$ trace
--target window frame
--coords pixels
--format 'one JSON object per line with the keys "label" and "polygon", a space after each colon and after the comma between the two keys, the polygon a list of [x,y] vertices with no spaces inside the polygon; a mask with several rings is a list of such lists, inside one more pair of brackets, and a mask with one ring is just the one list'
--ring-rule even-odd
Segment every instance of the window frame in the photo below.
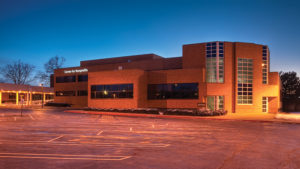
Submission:
{"label": "window frame", "polygon": [[[90,90],[91,94],[90,98],[93,99],[133,99],[134,97],[134,85],[133,83],[129,83],[127,84],[103,84],[91,85]],[[117,97],[112,97],[112,96],[116,96]],[[120,96],[124,96],[125,97],[120,97]]]}
{"label": "window frame", "polygon": [[197,82],[193,82],[195,83],[170,83],[152,84],[148,84],[147,87],[147,99],[150,100],[170,100],[168,99],[175,100],[195,100],[199,99],[199,83]]}

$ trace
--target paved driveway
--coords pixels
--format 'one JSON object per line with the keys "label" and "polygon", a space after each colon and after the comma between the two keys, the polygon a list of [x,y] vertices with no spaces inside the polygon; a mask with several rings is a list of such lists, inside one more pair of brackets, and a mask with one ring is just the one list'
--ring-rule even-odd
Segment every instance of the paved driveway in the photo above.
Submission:
{"label": "paved driveway", "polygon": [[0,113],[0,169],[35,169],[62,168],[66,169],[97,168],[144,169],[148,168],[163,169],[167,168],[174,169],[203,168],[207,169],[226,168],[230,169],[241,168],[300,168],[300,124],[265,123],[237,121],[203,120],[188,120],[126,117],[64,113],[60,110],[26,110],[21,118],[18,110],[6,109],[1,108]]}

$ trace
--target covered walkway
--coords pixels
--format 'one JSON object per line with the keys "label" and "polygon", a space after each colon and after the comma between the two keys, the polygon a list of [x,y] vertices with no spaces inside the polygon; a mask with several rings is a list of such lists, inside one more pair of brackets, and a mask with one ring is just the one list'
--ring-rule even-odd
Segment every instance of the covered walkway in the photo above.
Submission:
{"label": "covered walkway", "polygon": [[20,85],[5,83],[0,83],[0,105],[26,105],[41,104],[45,104],[46,102],[53,101],[54,92],[54,88],[36,86],[24,85]]}

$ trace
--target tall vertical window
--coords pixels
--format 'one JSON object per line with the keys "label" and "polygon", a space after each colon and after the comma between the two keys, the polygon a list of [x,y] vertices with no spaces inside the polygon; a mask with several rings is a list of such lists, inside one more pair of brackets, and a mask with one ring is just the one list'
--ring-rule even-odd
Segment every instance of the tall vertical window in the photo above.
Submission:
{"label": "tall vertical window", "polygon": [[266,113],[267,111],[268,113],[268,97],[262,97],[262,112]]}
{"label": "tall vertical window", "polygon": [[237,98],[238,104],[252,104],[253,90],[253,60],[251,59],[242,58],[238,58],[238,95],[237,93],[238,100]]}
{"label": "tall vertical window", "polygon": [[224,108],[224,96],[207,96],[207,108],[210,110],[223,110]]}
{"label": "tall vertical window", "polygon": [[264,84],[268,84],[268,67],[269,69],[268,56],[269,52],[267,46],[263,46],[262,53],[263,53],[262,56],[262,83]]}
{"label": "tall vertical window", "polygon": [[224,81],[224,43],[222,42],[213,42],[211,43],[207,43],[206,46],[206,82],[213,83],[223,83]]}

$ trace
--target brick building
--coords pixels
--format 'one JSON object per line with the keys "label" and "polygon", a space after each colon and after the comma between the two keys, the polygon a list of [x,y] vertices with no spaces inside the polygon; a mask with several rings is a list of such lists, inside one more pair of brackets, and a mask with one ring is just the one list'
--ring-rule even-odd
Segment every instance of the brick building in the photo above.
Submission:
{"label": "brick building", "polygon": [[80,107],[117,108],[196,108],[200,106],[210,109],[224,109],[231,113],[277,112],[280,107],[280,80],[278,72],[270,72],[270,53],[267,46],[250,43],[232,42],[210,42],[204,43],[183,45],[183,50],[182,57],[166,58],[153,54],[138,55],[104,59],[81,61],[79,67],[74,67],[59,69],[55,70],[54,76],[55,102],[68,103]]}

